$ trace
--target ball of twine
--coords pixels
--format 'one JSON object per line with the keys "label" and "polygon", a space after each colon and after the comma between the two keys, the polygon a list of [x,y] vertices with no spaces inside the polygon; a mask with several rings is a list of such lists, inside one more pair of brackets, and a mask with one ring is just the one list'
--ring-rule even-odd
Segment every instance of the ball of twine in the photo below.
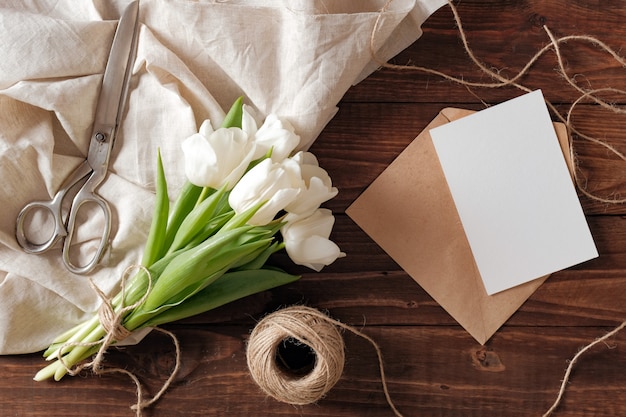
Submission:
{"label": "ball of twine", "polygon": [[[261,320],[252,331],[247,347],[247,362],[252,378],[266,394],[280,401],[295,405],[305,405],[314,403],[319,400],[335,385],[342,375],[345,359],[343,338],[334,321],[316,309],[303,306],[292,306],[270,314]],[[280,365],[278,358],[280,345],[288,341],[308,346],[314,354],[314,362],[311,370],[304,375],[292,372]]]}

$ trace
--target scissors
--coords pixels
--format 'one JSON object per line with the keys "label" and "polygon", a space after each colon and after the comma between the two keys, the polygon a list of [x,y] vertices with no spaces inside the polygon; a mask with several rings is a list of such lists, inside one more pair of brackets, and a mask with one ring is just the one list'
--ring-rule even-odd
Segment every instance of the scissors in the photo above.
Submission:
{"label": "scissors", "polygon": [[[108,244],[111,227],[111,210],[107,201],[95,193],[96,188],[102,183],[106,176],[111,152],[115,141],[116,131],[121,119],[125,106],[132,67],[136,52],[139,4],[135,0],[126,8],[117,26],[103,78],[101,90],[97,105],[87,158],[63,183],[52,199],[48,201],[35,201],[28,204],[22,209],[17,218],[16,239],[25,252],[36,254],[46,252],[58,242],[63,239],[62,251],[64,264],[72,273],[85,274],[92,271],[100,260]],[[77,213],[85,203],[95,203],[104,214],[104,224],[103,233],[99,245],[90,261],[78,266],[70,259],[70,249],[76,228]],[[35,243],[28,239],[25,227],[26,220],[32,217],[34,210],[43,210],[49,212],[54,220],[54,230],[49,239],[42,243]],[[62,203],[67,193],[84,180],[84,183],[73,197],[67,216],[63,216]]]}

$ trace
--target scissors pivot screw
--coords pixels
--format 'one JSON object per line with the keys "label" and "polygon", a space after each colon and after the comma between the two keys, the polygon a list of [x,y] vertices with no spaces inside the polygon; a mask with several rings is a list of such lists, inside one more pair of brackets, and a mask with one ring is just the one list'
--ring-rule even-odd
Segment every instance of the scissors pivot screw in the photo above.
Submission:
{"label": "scissors pivot screw", "polygon": [[106,138],[106,135],[104,133],[98,132],[95,135],[95,139],[100,142],[104,142]]}

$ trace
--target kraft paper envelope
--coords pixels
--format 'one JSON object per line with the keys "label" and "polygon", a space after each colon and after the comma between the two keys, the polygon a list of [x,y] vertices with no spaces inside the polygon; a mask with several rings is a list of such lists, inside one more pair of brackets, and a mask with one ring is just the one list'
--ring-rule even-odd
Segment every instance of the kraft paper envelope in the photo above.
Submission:
{"label": "kraft paper envelope", "polygon": [[[482,345],[490,338],[545,280],[546,276],[490,296],[486,291],[473,256],[429,133],[430,129],[474,113],[474,111],[446,107],[364,192],[353,203],[345,212],[375,241],[436,301]],[[568,138],[565,126],[560,123],[553,123],[564,154],[567,158]],[[567,159],[568,167],[572,170],[572,163]]]}

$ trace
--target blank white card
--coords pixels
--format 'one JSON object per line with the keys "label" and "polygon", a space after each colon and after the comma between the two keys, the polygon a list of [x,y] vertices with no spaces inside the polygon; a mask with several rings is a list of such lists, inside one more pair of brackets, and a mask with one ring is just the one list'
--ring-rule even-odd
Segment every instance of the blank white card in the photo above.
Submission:
{"label": "blank white card", "polygon": [[431,136],[450,190],[487,293],[493,294],[594,258],[598,255],[545,103],[542,92],[538,90],[430,130]]}

